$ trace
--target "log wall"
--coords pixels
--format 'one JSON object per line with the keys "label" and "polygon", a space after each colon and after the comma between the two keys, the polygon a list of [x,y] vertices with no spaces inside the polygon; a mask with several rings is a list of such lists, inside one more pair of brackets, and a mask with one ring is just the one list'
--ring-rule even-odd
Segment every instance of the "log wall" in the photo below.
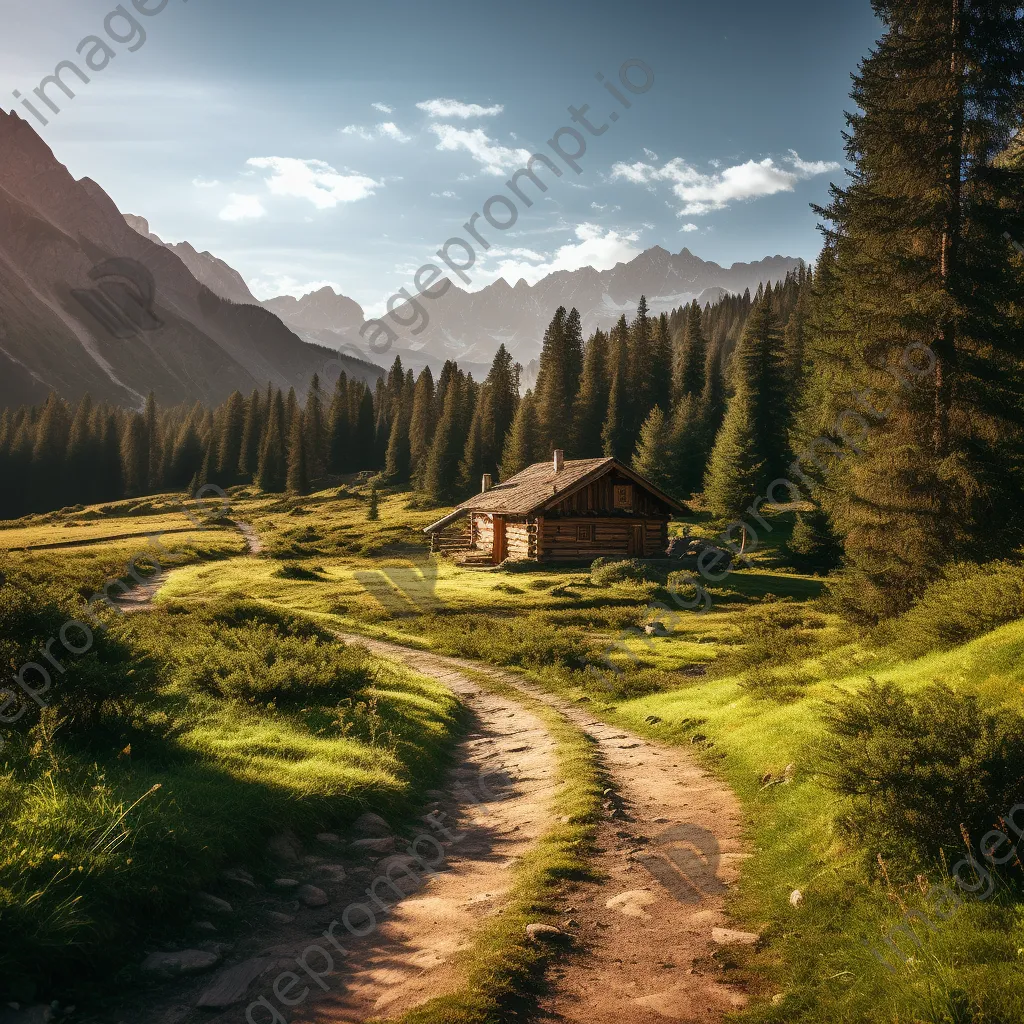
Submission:
{"label": "log wall", "polygon": [[472,539],[471,545],[474,549],[484,552],[491,552],[493,548],[493,519],[489,514],[479,513],[472,513],[471,520]]}
{"label": "log wall", "polygon": [[[542,560],[591,560],[601,556],[628,556],[631,530],[638,523],[644,523],[644,549],[635,553],[634,557],[654,558],[663,556],[668,544],[667,523],[665,519],[640,517],[602,518],[590,516],[586,517],[547,518],[542,521],[541,544]],[[577,540],[577,528],[580,524],[591,526],[593,539],[588,541]]]}
{"label": "log wall", "polygon": [[536,523],[528,523],[525,519],[509,520],[506,525],[506,535],[507,557],[516,560],[533,559],[537,557],[537,527]]}

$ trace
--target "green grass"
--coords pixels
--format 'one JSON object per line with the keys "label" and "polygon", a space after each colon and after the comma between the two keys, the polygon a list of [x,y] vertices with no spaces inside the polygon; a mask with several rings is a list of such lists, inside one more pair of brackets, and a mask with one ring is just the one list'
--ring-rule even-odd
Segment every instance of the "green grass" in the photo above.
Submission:
{"label": "green grass", "polygon": [[[652,737],[685,746],[733,786],[744,806],[751,857],[730,900],[735,918],[762,932],[764,943],[738,955],[755,998],[741,1018],[763,1024],[838,1022],[993,1024],[1024,1019],[1024,913],[1018,872],[987,901],[967,899],[947,922],[933,918],[927,883],[940,884],[950,865],[935,864],[922,883],[911,864],[873,862],[844,826],[845,805],[813,774],[826,701],[876,677],[913,692],[938,679],[990,702],[1022,706],[1024,621],[1012,621],[1018,601],[1004,591],[1020,585],[1020,571],[1006,565],[952,579],[929,595],[918,613],[872,633],[852,628],[822,603],[823,580],[788,570],[780,544],[791,527],[791,513],[776,516],[771,542],[752,553],[753,564],[712,587],[713,607],[707,614],[670,613],[671,597],[657,582],[595,586],[585,568],[469,572],[429,555],[421,527],[442,513],[409,508],[408,496],[380,493],[379,520],[368,523],[365,487],[296,499],[235,494],[233,514],[254,523],[268,544],[264,557],[201,561],[212,552],[194,553],[195,563],[174,573],[159,602],[197,608],[212,600],[251,600],[337,628],[519,668],[552,691],[588,703],[597,715]],[[524,943],[523,925],[542,916],[565,871],[584,869],[594,777],[584,740],[564,733],[559,741],[573,826],[556,829],[522,869],[509,913],[490,923],[467,961],[469,988],[456,998],[422,1007],[409,1021],[478,1021],[500,1019],[538,976],[540,951]],[[195,741],[204,752],[214,745],[240,774],[250,762],[258,783],[269,738],[256,726],[231,730],[225,722]],[[908,961],[890,973],[873,954],[912,909],[928,913],[931,923],[914,925],[920,948],[900,940]],[[324,721],[276,712],[289,722],[285,745],[316,761],[313,731]],[[706,516],[671,528],[713,538]],[[600,679],[582,669],[596,660],[626,669]],[[792,763],[793,782],[761,788],[765,773],[778,776]],[[657,620],[668,625],[668,636],[645,637],[639,626]],[[143,778],[116,806],[145,791]],[[798,908],[789,903],[794,889],[804,894]],[[245,747],[246,737],[259,737],[258,751]],[[417,708],[428,696],[404,697]]]}
{"label": "green grass", "polygon": [[[74,679],[97,653],[86,653],[55,681],[51,707],[6,729],[0,759],[0,960],[3,998],[26,1001],[57,991],[66,996],[101,991],[146,942],[174,938],[189,920],[188,895],[213,883],[225,863],[245,863],[263,873],[266,837],[289,827],[302,835],[340,828],[368,807],[402,821],[421,803],[424,790],[437,785],[462,726],[461,705],[445,686],[343,645],[307,619],[238,601],[196,601],[189,605],[166,603],[153,613],[111,619],[102,647],[118,654],[109,663],[135,677],[137,685],[120,687],[90,728],[72,727],[64,717],[65,698],[74,696]],[[136,547],[114,543],[11,558],[4,565],[10,576],[0,596],[0,621],[12,666],[31,658],[34,648],[17,646],[64,615],[81,614],[81,598],[123,570]],[[239,550],[237,532],[200,533],[201,547],[181,547],[184,558],[206,558]],[[48,602],[37,627],[30,621],[35,600]],[[215,570],[231,561],[200,563]]]}

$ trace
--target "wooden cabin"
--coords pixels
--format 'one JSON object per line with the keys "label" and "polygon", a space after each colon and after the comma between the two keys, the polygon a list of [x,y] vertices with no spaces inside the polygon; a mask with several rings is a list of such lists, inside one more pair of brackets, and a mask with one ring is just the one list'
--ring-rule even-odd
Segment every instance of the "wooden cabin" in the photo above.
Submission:
{"label": "wooden cabin", "polygon": [[562,450],[556,450],[552,461],[533,465],[494,487],[489,474],[484,476],[482,491],[424,530],[431,535],[431,551],[464,552],[467,561],[498,564],[507,558],[542,562],[591,560],[601,556],[651,558],[664,556],[668,543],[667,524],[672,515],[685,513],[689,510],[615,458],[564,460]]}

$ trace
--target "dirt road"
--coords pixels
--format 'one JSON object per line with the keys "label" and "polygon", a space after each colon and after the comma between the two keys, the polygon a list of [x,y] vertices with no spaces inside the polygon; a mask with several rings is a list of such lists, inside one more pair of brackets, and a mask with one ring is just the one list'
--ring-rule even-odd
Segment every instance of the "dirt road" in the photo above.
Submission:
{"label": "dirt road", "polygon": [[[652,742],[603,723],[580,708],[529,685],[518,675],[385,642],[345,634],[341,638],[451,684],[465,671],[480,672],[543,700],[593,737],[611,782],[606,804],[608,819],[599,827],[597,868],[601,881],[575,885],[567,895],[564,910],[566,929],[578,936],[581,951],[555,970],[550,993],[541,1000],[541,1019],[586,1024],[641,1024],[669,1021],[713,1022],[746,1003],[746,993],[724,981],[712,954],[719,946],[756,941],[756,935],[731,928],[723,910],[726,887],[736,879],[743,856],[738,804],[730,790],[698,766],[686,750]],[[515,727],[524,711],[513,705],[507,726]]]}

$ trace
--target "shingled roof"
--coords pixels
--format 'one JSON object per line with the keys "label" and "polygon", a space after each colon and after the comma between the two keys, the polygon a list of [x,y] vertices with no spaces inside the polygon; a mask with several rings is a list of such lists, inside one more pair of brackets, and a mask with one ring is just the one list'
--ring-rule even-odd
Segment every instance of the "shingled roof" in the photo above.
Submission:
{"label": "shingled roof", "polygon": [[686,512],[685,508],[641,476],[612,457],[565,461],[557,472],[552,461],[535,463],[514,476],[467,500],[442,519],[424,529],[428,533],[440,529],[471,511],[505,515],[529,515],[561,500],[570,493],[601,475],[613,466],[620,472],[657,496],[677,512]]}

